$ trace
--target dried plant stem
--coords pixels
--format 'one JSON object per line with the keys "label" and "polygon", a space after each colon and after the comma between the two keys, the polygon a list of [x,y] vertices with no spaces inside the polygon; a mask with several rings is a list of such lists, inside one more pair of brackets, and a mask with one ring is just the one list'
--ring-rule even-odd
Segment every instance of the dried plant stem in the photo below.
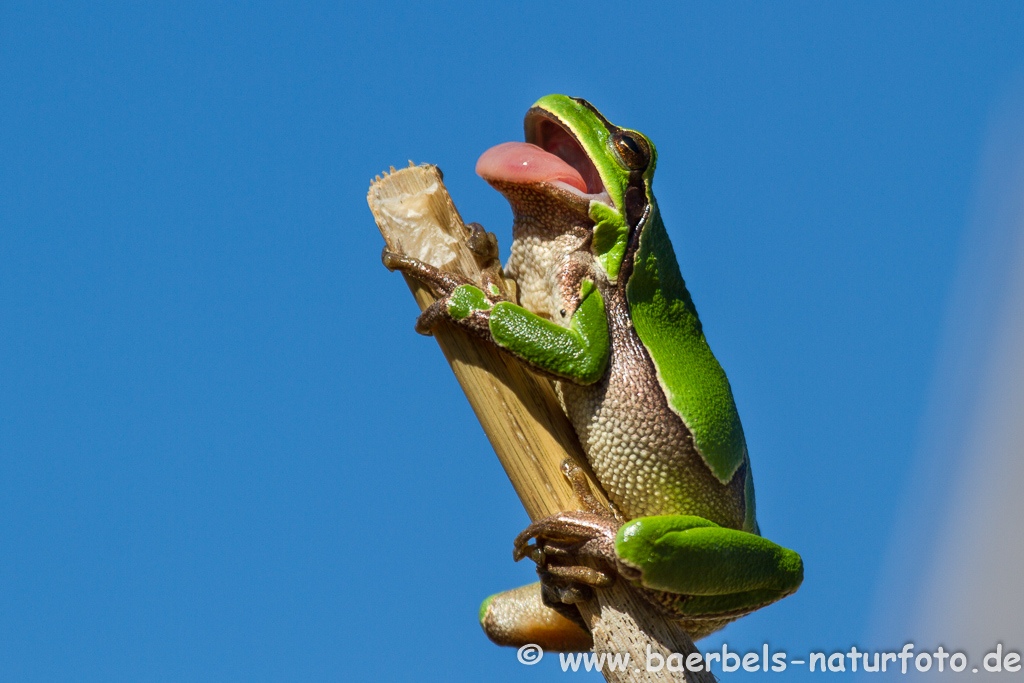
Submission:
{"label": "dried plant stem", "polygon": [[[560,407],[551,383],[486,343],[451,325],[440,325],[434,332],[435,339],[446,357],[529,516],[534,520],[578,507],[570,487],[559,468],[566,457],[573,457],[588,474],[592,491],[604,503],[608,503],[591,472],[574,431]],[[389,249],[414,256],[443,269],[479,281],[480,267],[464,242],[469,233],[443,185],[438,168],[429,165],[408,167],[377,178],[371,185],[367,200]],[[607,681],[664,681],[669,680],[714,681],[714,677],[706,673],[647,672],[645,666],[648,651],[666,657],[675,652],[685,657],[696,650],[691,640],[678,625],[666,619],[621,580],[609,588],[597,591],[595,599],[579,607],[594,637],[594,652],[630,653],[630,664],[625,672],[603,672]],[[430,291],[416,280],[406,279],[422,311],[435,300]]]}

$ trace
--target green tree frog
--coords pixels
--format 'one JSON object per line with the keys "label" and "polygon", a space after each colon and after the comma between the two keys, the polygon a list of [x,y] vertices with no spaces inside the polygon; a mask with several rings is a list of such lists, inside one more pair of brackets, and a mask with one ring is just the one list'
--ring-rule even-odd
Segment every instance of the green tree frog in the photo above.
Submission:
{"label": "green tree frog", "polygon": [[[417,330],[426,333],[442,319],[462,326],[554,380],[564,409],[579,437],[591,467],[615,509],[602,509],[588,496],[578,469],[564,468],[586,509],[562,513],[533,523],[515,540],[514,557],[535,559],[541,584],[491,596],[480,609],[481,623],[493,641],[514,646],[531,641],[552,650],[580,648],[587,638],[573,603],[587,597],[589,589],[622,576],[697,639],[796,591],[804,577],[800,555],[761,537],[755,516],[754,486],[744,436],[728,379],[708,346],[651,189],[657,154],[650,140],[638,132],[613,125],[586,100],[552,94],[539,100],[525,115],[526,143],[508,142],[492,148],[479,157],[476,172],[508,199],[514,215],[513,240],[505,272],[518,283],[519,302],[512,301],[491,278],[475,284],[442,272],[423,262],[384,250],[384,264],[429,284],[441,297],[418,318]],[[472,239],[480,256],[496,257],[496,244],[477,225]]]}

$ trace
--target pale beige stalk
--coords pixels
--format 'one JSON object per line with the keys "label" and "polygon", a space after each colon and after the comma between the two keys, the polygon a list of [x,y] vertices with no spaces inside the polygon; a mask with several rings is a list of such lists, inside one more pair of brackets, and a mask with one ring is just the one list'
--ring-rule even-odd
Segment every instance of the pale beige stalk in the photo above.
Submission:
{"label": "pale beige stalk", "polygon": [[[588,467],[581,447],[556,398],[550,381],[536,375],[492,346],[447,323],[435,329],[434,336],[458,380],[529,516],[534,520],[579,507],[559,467],[564,458],[573,457],[587,473],[593,491],[603,504],[608,502]],[[443,184],[439,170],[431,165],[413,166],[376,177],[366,199],[389,249],[412,256],[443,269],[479,281],[480,267],[464,242],[469,233]],[[672,653],[687,655],[697,650],[686,633],[675,623],[666,619],[622,580],[611,587],[597,591],[596,598],[580,608],[592,632],[595,652],[630,653],[630,664],[625,672],[603,672],[607,681],[714,681],[709,673],[649,672],[645,670],[648,649],[666,658]],[[405,278],[422,311],[435,300],[430,291],[419,282]]]}

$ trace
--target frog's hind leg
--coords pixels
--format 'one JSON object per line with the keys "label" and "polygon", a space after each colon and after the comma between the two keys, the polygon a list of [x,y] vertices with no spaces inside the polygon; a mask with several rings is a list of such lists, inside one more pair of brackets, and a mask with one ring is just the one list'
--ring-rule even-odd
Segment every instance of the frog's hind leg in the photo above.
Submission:
{"label": "frog's hind leg", "polygon": [[572,612],[554,608],[545,603],[540,582],[496,594],[486,599],[481,606],[479,616],[481,625],[488,638],[498,645],[518,647],[528,644],[536,644],[546,651],[568,652],[590,650],[593,646],[593,638],[577,620],[578,616],[574,607],[567,606]]}
{"label": "frog's hind leg", "polygon": [[701,517],[680,515],[641,517],[631,521],[620,530],[615,545],[621,574],[632,581],[641,583],[651,594],[651,599],[665,608],[678,620],[709,620],[734,619],[786,597],[798,589],[803,579],[803,564],[799,554],[752,533],[721,527]]}

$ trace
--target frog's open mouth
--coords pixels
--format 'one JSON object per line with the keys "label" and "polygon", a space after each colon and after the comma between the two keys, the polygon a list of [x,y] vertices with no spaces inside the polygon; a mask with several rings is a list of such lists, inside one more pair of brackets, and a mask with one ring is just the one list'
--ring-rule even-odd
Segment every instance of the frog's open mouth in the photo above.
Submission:
{"label": "frog's open mouth", "polygon": [[598,171],[579,143],[568,130],[543,112],[532,110],[526,117],[527,142],[506,142],[491,148],[482,154],[476,165],[476,173],[489,182],[501,182],[517,184],[545,184],[568,191],[586,200],[596,200],[611,205],[610,198],[606,192]]}

